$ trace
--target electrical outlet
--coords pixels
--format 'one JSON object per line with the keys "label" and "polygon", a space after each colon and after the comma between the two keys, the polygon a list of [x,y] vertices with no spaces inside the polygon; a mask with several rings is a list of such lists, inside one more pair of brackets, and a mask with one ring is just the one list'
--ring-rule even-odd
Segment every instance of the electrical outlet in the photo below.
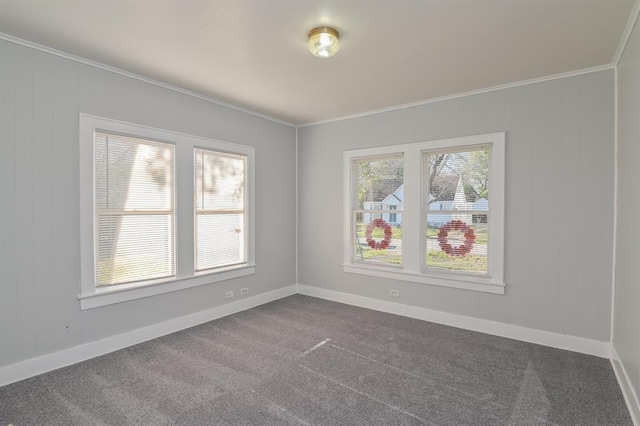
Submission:
{"label": "electrical outlet", "polygon": [[241,288],[240,293],[242,295],[247,295],[249,293],[249,289],[247,288]]}
{"label": "electrical outlet", "polygon": [[225,296],[227,299],[235,297],[234,296],[234,291],[230,290],[232,291],[227,291],[225,294]]}
{"label": "electrical outlet", "polygon": [[65,325],[64,323],[65,329],[65,333],[69,333],[70,331],[70,323],[69,321],[65,321]]}
{"label": "electrical outlet", "polygon": [[390,289],[389,292],[390,295],[394,297],[399,297],[399,290],[395,289]]}

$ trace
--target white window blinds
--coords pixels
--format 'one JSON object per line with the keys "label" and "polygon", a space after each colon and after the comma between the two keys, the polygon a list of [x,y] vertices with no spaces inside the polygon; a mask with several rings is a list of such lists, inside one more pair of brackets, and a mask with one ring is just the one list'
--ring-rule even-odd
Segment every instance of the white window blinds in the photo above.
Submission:
{"label": "white window blinds", "polygon": [[200,272],[212,269],[247,263],[247,221],[246,200],[247,156],[196,148],[194,154],[195,186],[194,190],[195,210],[195,271]]}
{"label": "white window blinds", "polygon": [[425,186],[428,190],[425,204],[427,208],[426,219],[427,226],[426,239],[426,265],[427,269],[474,274],[489,274],[488,255],[489,251],[490,197],[489,190],[491,146],[477,146],[470,149],[457,149],[426,151],[424,155],[425,165]]}
{"label": "white window blinds", "polygon": [[354,247],[353,259],[357,262],[397,266],[402,265],[402,222],[404,191],[403,187],[404,165],[402,155],[391,157],[357,159],[352,164],[352,171],[356,189],[353,194],[352,202],[354,207],[352,211],[352,223]]}
{"label": "white window blinds", "polygon": [[175,147],[171,144],[97,131],[94,132],[95,169],[95,272],[96,286],[107,286],[116,284],[133,283],[175,276],[175,238],[174,234],[175,220],[174,206],[175,202],[174,174]]}

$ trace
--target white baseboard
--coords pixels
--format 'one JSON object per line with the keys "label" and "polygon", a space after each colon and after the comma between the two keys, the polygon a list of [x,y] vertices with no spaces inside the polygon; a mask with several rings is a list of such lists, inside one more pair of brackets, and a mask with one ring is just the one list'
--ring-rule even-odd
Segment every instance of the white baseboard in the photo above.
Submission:
{"label": "white baseboard", "polygon": [[380,311],[455,327],[543,345],[605,358],[611,358],[611,346],[610,342],[604,342],[573,336],[539,330],[513,325],[422,308],[346,293],[305,285],[298,285],[298,293],[302,294]]}
{"label": "white baseboard", "polygon": [[[412,306],[304,285],[293,285],[282,288],[174,319],[96,341],[83,344],[57,352],[30,359],[0,368],[0,387],[5,385],[83,361],[213,320],[261,305],[297,293],[408,317],[514,339],[607,358],[612,356],[610,343],[533,329]],[[627,404],[638,412],[637,398],[627,378],[625,398],[636,402]],[[627,377],[621,365],[613,364],[622,388],[625,381],[620,377]]]}
{"label": "white baseboard", "polygon": [[239,300],[223,305],[135,330],[96,341],[83,344],[67,349],[0,368],[0,386],[2,386],[73,364],[169,334],[213,320],[252,308],[297,293],[297,285],[293,285]]}
{"label": "white baseboard", "polygon": [[633,388],[632,383],[614,346],[612,346],[611,363],[620,387],[626,403],[633,422],[636,426],[640,425],[640,403],[637,394]]}

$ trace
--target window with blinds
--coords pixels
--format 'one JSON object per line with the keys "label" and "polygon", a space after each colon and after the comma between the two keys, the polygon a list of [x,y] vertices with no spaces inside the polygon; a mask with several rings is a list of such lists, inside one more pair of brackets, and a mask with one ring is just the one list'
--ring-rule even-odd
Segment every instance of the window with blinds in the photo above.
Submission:
{"label": "window with blinds", "polygon": [[255,274],[255,218],[253,206],[255,199],[255,147],[231,143],[81,113],[79,118],[80,224],[81,265],[80,272],[80,306],[83,310],[237,278]]}
{"label": "window with blinds", "polygon": [[195,228],[194,232],[195,244],[195,272],[201,272],[229,266],[245,264],[247,260],[247,219],[246,202],[247,156],[227,153],[197,147],[194,151],[194,174]]}
{"label": "window with blinds", "polygon": [[402,227],[403,180],[404,166],[402,156],[392,156],[380,158],[366,158],[353,161],[353,180],[358,189],[353,194],[352,226],[354,243],[354,260],[358,262],[396,266],[402,265]]}
{"label": "window with blinds", "polygon": [[174,171],[175,147],[171,144],[96,130],[94,134],[94,206],[95,282],[97,287],[128,283],[136,283],[175,276],[175,175]]}
{"label": "window with blinds", "polygon": [[490,199],[489,188],[491,147],[487,145],[467,148],[432,150],[423,153],[424,163],[424,188],[428,189],[425,194],[426,216],[426,251],[425,264],[427,269],[473,274],[488,274]]}

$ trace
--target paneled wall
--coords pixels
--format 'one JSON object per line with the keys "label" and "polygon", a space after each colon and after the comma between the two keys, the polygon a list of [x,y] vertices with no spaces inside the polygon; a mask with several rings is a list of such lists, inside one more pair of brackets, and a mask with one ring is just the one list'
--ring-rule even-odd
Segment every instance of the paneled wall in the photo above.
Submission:
{"label": "paneled wall", "polygon": [[[0,40],[0,361],[0,367],[20,361],[193,313],[223,304],[225,291],[249,287],[251,296],[295,283],[295,146],[295,129],[284,125],[132,78],[5,41]],[[78,296],[80,288],[78,118],[80,112],[256,147],[256,253],[257,273],[252,276],[84,311],[80,310]]]}
{"label": "paneled wall", "polygon": [[[640,52],[640,27],[636,25],[620,61],[618,68],[618,194],[616,249],[616,275],[614,313],[613,345],[637,398],[640,393],[640,331],[638,327],[640,323],[640,251],[638,243],[640,239]],[[634,403],[636,410],[640,409],[637,399]]]}
{"label": "paneled wall", "polygon": [[[407,304],[435,310],[607,342],[610,337],[614,197],[614,71],[610,70],[553,80],[302,128],[298,132],[299,206],[299,283],[306,285]],[[505,295],[496,295],[343,273],[342,264],[342,154],[344,150],[495,132],[506,131],[506,154]],[[400,297],[389,298],[389,288],[400,289]]]}

